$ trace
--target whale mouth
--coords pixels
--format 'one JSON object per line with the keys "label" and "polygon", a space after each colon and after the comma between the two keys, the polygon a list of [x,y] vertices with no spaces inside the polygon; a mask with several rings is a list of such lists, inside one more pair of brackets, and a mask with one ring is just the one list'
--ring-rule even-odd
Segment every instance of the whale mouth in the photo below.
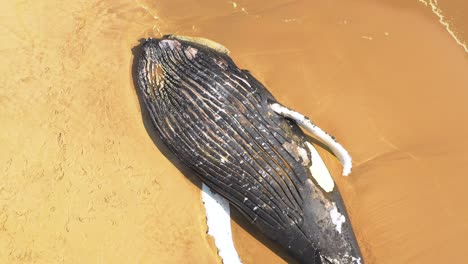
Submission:
{"label": "whale mouth", "polygon": [[212,67],[205,64],[214,64],[221,69],[227,68],[227,58],[223,57],[229,52],[222,45],[206,39],[171,35],[166,35],[161,38],[150,38],[145,41],[142,46],[142,56],[138,65],[138,71],[140,83],[140,88],[147,99],[154,101],[165,97],[169,94],[167,89],[177,89],[182,86],[187,79],[199,80],[195,71],[206,71]]}
{"label": "whale mouth", "polygon": [[171,39],[171,36],[165,36],[162,38],[153,38],[147,39],[142,48],[142,59],[139,64],[139,74],[145,85],[140,87],[145,87],[144,92],[146,96],[148,96],[155,100],[157,96],[160,96],[165,86],[166,82],[170,80],[173,84],[178,81],[180,73],[178,69],[189,60],[193,60],[197,56],[198,50],[195,48],[180,41],[175,39]]}
{"label": "whale mouth", "polygon": [[140,83],[139,87],[146,100],[155,101],[160,95],[161,90],[164,86],[165,72],[162,58],[165,52],[163,49],[168,44],[158,45],[162,41],[159,39],[147,39],[142,48],[142,55],[140,60],[138,64],[138,73],[139,77],[138,79]]}
{"label": "whale mouth", "polygon": [[180,42],[163,38],[160,39],[156,38],[148,38],[142,47],[143,53],[142,53],[144,58],[149,61],[156,62],[158,61],[159,56],[163,55],[163,53],[168,52],[164,50],[167,48],[171,50],[175,50],[173,49],[180,46]]}
{"label": "whale mouth", "polygon": [[208,53],[216,53],[219,55],[227,55],[230,53],[228,49],[222,45],[214,41],[205,38],[173,35],[165,35],[161,38],[149,38],[143,45],[143,54],[146,59],[156,61],[161,56],[167,56],[172,54],[176,57],[173,58],[176,63],[186,62],[185,59],[192,60],[198,56],[201,51],[203,57],[210,54]]}
{"label": "whale mouth", "polygon": [[167,35],[161,38],[153,38],[147,39],[143,46],[143,55],[147,60],[157,62],[162,62],[163,58],[169,56],[169,59],[176,63],[180,63],[184,62],[184,59],[192,60],[197,56],[198,50],[195,46],[198,43],[193,43],[180,40],[176,39],[173,35]]}
{"label": "whale mouth", "polygon": [[196,55],[198,51],[192,47],[183,43],[176,39],[172,39],[171,35],[168,35],[161,38],[150,38],[146,40],[142,47],[142,58],[139,63],[138,68],[138,72],[140,76],[141,84],[140,86],[146,98],[154,101],[163,96],[165,87],[169,81],[173,84],[178,82],[180,73],[178,72],[178,68],[188,60],[192,60]]}

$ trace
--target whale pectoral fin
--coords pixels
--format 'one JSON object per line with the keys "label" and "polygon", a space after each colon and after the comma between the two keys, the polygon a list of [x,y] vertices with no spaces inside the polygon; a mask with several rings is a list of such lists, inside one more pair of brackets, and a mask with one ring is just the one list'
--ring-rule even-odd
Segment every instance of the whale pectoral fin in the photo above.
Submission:
{"label": "whale pectoral fin", "polygon": [[224,263],[237,264],[243,264],[235,248],[232,236],[229,201],[218,194],[213,192],[208,186],[203,183],[202,186],[202,199],[206,212],[206,216],[208,229],[207,233],[213,237],[216,246],[218,250],[218,254]]}
{"label": "whale pectoral fin", "polygon": [[331,136],[313,123],[309,118],[278,103],[272,103],[270,106],[273,111],[278,114],[286,118],[290,119],[294,121],[303,128],[311,133],[329,147],[335,156],[339,159],[342,164],[343,168],[342,176],[346,176],[350,174],[352,166],[352,160],[350,156],[344,147],[336,141],[334,137]]}
{"label": "whale pectoral fin", "polygon": [[334,188],[335,184],[333,179],[329,171],[321,157],[313,145],[309,142],[305,142],[306,146],[308,147],[311,158],[311,165],[309,169],[313,178],[314,178],[321,188],[326,192],[332,192]]}

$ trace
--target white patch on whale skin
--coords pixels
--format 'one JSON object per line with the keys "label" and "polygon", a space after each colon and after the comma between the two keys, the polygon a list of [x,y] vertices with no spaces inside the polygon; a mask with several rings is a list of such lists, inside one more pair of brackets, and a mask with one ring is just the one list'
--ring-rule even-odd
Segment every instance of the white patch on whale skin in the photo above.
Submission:
{"label": "white patch on whale skin", "polygon": [[332,222],[335,226],[337,231],[341,234],[342,228],[342,224],[346,222],[346,220],[345,216],[340,213],[337,208],[335,203],[333,203],[333,207],[330,211],[330,215]]}
{"label": "white patch on whale skin", "polygon": [[214,239],[215,244],[218,250],[218,255],[221,257],[224,264],[242,264],[239,256],[235,248],[232,237],[229,202],[221,196],[211,191],[211,189],[206,185],[202,183],[202,200],[205,205],[208,230],[208,234],[211,235]]}
{"label": "white patch on whale skin", "polygon": [[[349,262],[349,256],[350,255],[346,254],[344,259],[337,259],[333,258],[333,259],[322,255],[320,256],[323,263],[341,264],[343,263],[356,264],[362,264],[360,256],[358,259],[352,256],[351,257],[351,262]],[[346,260],[344,263],[343,260]]]}
{"label": "white patch on whale skin", "polygon": [[352,259],[352,263],[355,264],[361,264],[362,262],[361,263],[361,258],[359,257],[360,258],[351,257]]}
{"label": "white patch on whale skin", "polygon": [[309,169],[312,175],[321,188],[326,192],[330,192],[333,191],[334,187],[334,181],[329,172],[327,168],[316,149],[315,149],[311,143],[307,142],[305,144],[309,149],[312,161],[312,163]]}
{"label": "white patch on whale skin", "polygon": [[331,136],[313,123],[309,118],[278,103],[270,104],[271,109],[278,114],[286,118],[292,119],[298,124],[311,133],[326,144],[332,151],[340,161],[343,167],[343,176],[346,176],[350,174],[352,166],[352,160],[349,154],[344,147],[340,144]]}
{"label": "white patch on whale skin", "polygon": [[164,39],[159,42],[159,46],[162,48],[168,47],[172,50],[176,49],[174,48],[179,48],[181,47],[181,43],[176,40],[166,39]]}
{"label": "white patch on whale skin", "polygon": [[198,50],[197,49],[190,46],[188,47],[184,50],[184,52],[185,54],[189,60],[191,60],[195,57],[198,52]]}
{"label": "white patch on whale skin", "polygon": [[302,160],[302,165],[305,166],[310,163],[307,153],[308,152],[304,149],[299,147],[298,150],[298,152]]}
{"label": "white patch on whale skin", "polygon": [[331,260],[333,261],[333,264],[341,264],[341,262],[339,260],[335,259]]}
{"label": "white patch on whale skin", "polygon": [[305,149],[300,147],[293,142],[293,143],[288,142],[286,141],[282,146],[292,155],[297,162],[300,162],[301,158],[302,160],[301,164],[304,166],[308,166],[310,163],[310,161],[308,157],[307,152]]}
{"label": "white patch on whale skin", "polygon": [[320,256],[323,263],[342,264],[342,263],[357,264],[362,264],[361,258],[359,257],[357,258],[353,256],[350,256],[347,252],[343,257],[339,259],[327,257],[328,256],[320,255]]}

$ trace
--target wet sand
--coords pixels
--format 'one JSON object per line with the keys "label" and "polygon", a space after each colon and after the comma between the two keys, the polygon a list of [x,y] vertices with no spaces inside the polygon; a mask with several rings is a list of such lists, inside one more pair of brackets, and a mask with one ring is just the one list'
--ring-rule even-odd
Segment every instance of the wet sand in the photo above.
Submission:
{"label": "wet sand", "polygon": [[[163,155],[138,99],[132,77],[133,49],[140,39],[172,33],[210,38],[225,45],[238,65],[251,71],[283,103],[311,117],[315,122],[338,138],[354,158],[355,167],[350,177],[341,177],[339,162],[325,151],[321,151],[335,178],[344,198],[359,242],[367,263],[466,263],[468,258],[464,251],[468,228],[467,181],[468,159],[468,109],[465,104],[468,93],[468,56],[463,45],[468,39],[468,26],[461,10],[467,10],[468,5],[462,1],[439,1],[438,7],[449,25],[449,31],[430,6],[431,1],[336,1],[242,1],[202,0],[193,2],[181,1],[117,0],[64,2],[52,0],[3,3],[0,21],[1,83],[0,94],[0,263],[221,263],[212,240],[207,236],[204,209],[200,199],[199,181],[173,161],[173,157]],[[235,244],[244,263],[284,263],[289,260],[273,246],[260,243],[261,237],[234,214],[233,228]]]}

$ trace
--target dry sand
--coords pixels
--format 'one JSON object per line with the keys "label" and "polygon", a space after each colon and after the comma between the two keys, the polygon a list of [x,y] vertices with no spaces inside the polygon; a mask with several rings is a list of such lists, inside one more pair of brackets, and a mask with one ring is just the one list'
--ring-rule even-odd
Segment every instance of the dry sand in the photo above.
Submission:
{"label": "dry sand", "polygon": [[[338,161],[322,150],[344,198],[367,263],[467,263],[466,240],[468,233],[467,175],[468,165],[468,106],[468,57],[465,43],[468,39],[467,2],[454,0],[433,0],[338,1],[225,1],[221,0],[175,1],[171,0],[25,1],[2,1],[0,21],[1,88],[0,94],[0,263],[220,263],[212,239],[207,236],[204,211],[200,198],[199,184],[189,172],[180,170],[156,146],[157,137],[148,125],[146,112],[142,113],[132,78],[132,49],[140,38],[155,37],[169,33],[207,37],[222,43],[229,48],[235,61],[258,77],[281,102],[309,116],[322,127],[335,135],[354,157],[355,169],[349,178],[341,178]],[[275,246],[261,244],[262,237],[253,230],[248,232],[238,225],[243,221],[234,214],[233,229],[235,242],[244,263],[283,263],[288,260]]]}

